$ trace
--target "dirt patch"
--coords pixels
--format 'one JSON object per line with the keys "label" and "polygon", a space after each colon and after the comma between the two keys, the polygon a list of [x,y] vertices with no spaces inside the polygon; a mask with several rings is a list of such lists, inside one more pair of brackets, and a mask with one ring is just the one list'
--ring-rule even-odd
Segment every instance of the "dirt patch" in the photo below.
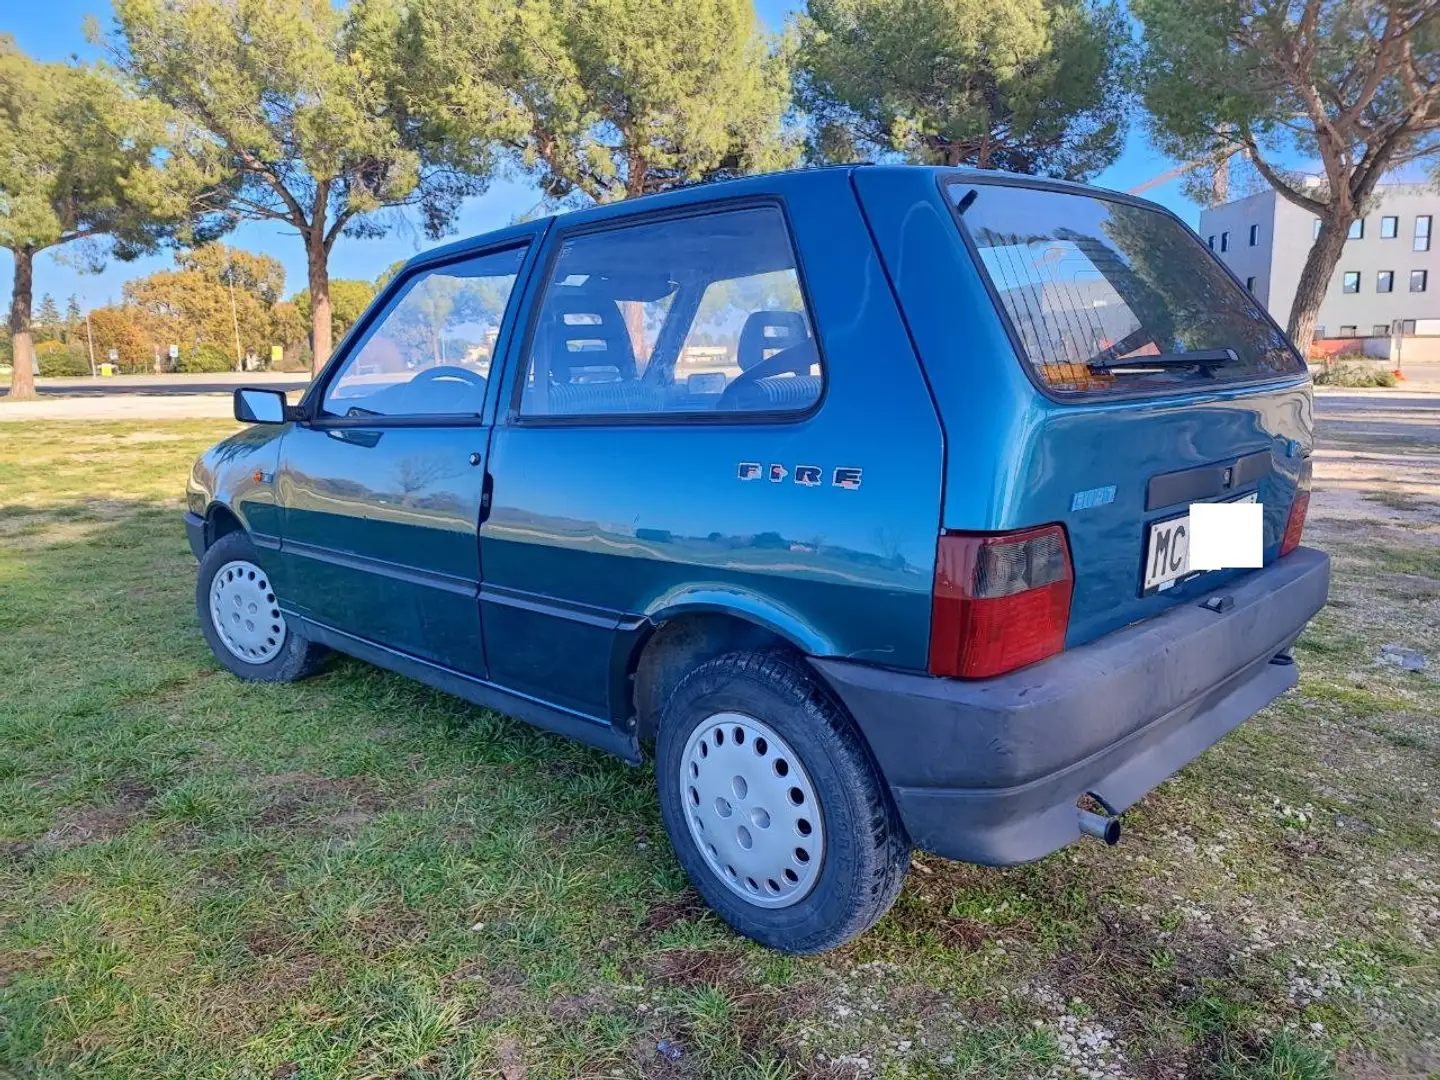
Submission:
{"label": "dirt patch", "polygon": [[448,974],[442,981],[442,985],[453,985],[463,982],[479,984],[485,989],[485,995],[473,1014],[473,1020],[481,1022],[510,1019],[531,1009],[533,1005],[522,976],[513,969],[492,967],[484,959],[476,958],[465,962]]}
{"label": "dirt patch", "polygon": [[40,846],[54,850],[64,850],[111,838],[125,831],[142,815],[145,808],[155,795],[154,788],[141,782],[128,781],[115,785],[113,801],[107,804],[62,811],[59,821],[40,840]]}
{"label": "dirt patch", "polygon": [[364,777],[329,778],[306,772],[290,772],[268,775],[255,782],[266,805],[253,819],[258,827],[306,825],[321,829],[350,830],[361,828],[388,806],[388,801],[371,779]]}
{"label": "dirt patch", "polygon": [[0,845],[0,863],[13,863],[22,861],[32,853],[34,847],[32,843],[21,841],[2,841]]}
{"label": "dirt patch", "polygon": [[642,923],[642,930],[652,933],[663,931],[680,922],[692,922],[704,917],[708,909],[703,904],[694,890],[687,888],[679,893],[661,899],[651,904]]}
{"label": "dirt patch", "polygon": [[1431,1080],[1440,1073],[1440,1044],[1433,1043],[1396,1049],[1387,1054],[1357,1050],[1347,1050],[1340,1055],[1336,1063],[1338,1073],[1349,1080]]}
{"label": "dirt patch", "polygon": [[681,948],[665,950],[656,955],[649,965],[652,978],[664,985],[680,987],[715,986],[726,988],[748,988],[750,984],[744,976],[745,961],[743,956],[714,949]]}

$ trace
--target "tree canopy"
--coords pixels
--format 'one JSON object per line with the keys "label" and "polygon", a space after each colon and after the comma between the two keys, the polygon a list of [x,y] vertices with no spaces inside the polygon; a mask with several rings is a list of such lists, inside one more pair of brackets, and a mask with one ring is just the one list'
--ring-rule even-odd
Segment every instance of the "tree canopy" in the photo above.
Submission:
{"label": "tree canopy", "polygon": [[[376,295],[376,287],[367,281],[356,279],[337,279],[331,282],[331,318],[333,330],[337,338],[343,336],[364,312]],[[301,315],[308,320],[312,314],[309,289],[296,294],[291,300]]]}
{"label": "tree canopy", "polygon": [[31,321],[34,258],[41,250],[88,240],[80,255],[84,265],[97,270],[108,254],[130,259],[184,232],[192,215],[204,209],[212,177],[192,156],[188,130],[158,102],[138,97],[104,65],[38,63],[19,50],[11,36],[0,34],[0,223],[0,246],[11,250],[16,265],[10,319],[15,354],[11,398],[33,395]]}
{"label": "tree canopy", "polygon": [[493,136],[512,151],[550,199],[577,194],[601,202],[658,191],[680,183],[784,167],[796,161],[797,148],[782,124],[791,98],[787,47],[760,29],[750,0],[549,0],[413,0],[405,28],[414,105],[434,118],[450,139],[463,143]]}
{"label": "tree canopy", "polygon": [[329,254],[340,234],[379,236],[389,228],[383,209],[414,206],[432,238],[449,230],[463,197],[483,191],[494,153],[488,139],[442,143],[430,138],[433,125],[409,112],[398,82],[404,68],[396,51],[401,6],[393,0],[359,0],[344,6],[313,0],[115,0],[115,29],[108,41],[116,63],[148,92],[205,131],[207,160],[228,178],[226,202],[215,223],[227,226],[246,219],[278,221],[298,230],[305,247],[312,307],[313,352],[317,368],[328,356],[332,345],[328,267]]}
{"label": "tree canopy", "polygon": [[975,166],[1081,179],[1092,176],[1119,156],[1125,130],[1127,31],[1118,9],[1084,0],[811,0],[799,20],[798,102],[811,118],[811,153],[822,160],[841,161],[897,154],[919,163]]}
{"label": "tree canopy", "polygon": [[177,344],[185,354],[207,345],[224,352],[232,366],[240,365],[237,346],[242,354],[264,356],[275,337],[273,309],[284,289],[284,271],[277,259],[213,243],[176,256],[177,270],[161,271],[124,285],[124,303],[142,334],[158,345]]}
{"label": "tree canopy", "polygon": [[[1320,218],[1320,233],[1308,257],[1289,319],[1289,335],[1302,352],[1308,351],[1320,303],[1340,257],[1350,225],[1364,213],[1384,173],[1410,162],[1440,156],[1440,4],[1416,0],[1382,3],[1315,0],[1134,0],[1132,8],[1146,29],[1138,75],[1155,142],[1170,156],[1222,165],[1241,155],[1281,196]],[[1289,163],[1306,160],[1320,163],[1321,184]]]}

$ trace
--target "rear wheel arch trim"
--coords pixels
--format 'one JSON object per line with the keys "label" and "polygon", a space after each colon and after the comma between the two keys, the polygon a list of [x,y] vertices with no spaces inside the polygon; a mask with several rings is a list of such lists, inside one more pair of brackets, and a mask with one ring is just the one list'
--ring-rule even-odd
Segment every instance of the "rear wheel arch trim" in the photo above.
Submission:
{"label": "rear wheel arch trim", "polygon": [[792,622],[759,618],[755,611],[714,603],[691,602],[668,606],[640,621],[633,634],[619,636],[616,662],[620,709],[616,710],[641,742],[654,739],[666,696],[692,668],[726,652],[744,650],[783,649],[801,657],[827,651],[827,645],[813,633],[797,633]]}

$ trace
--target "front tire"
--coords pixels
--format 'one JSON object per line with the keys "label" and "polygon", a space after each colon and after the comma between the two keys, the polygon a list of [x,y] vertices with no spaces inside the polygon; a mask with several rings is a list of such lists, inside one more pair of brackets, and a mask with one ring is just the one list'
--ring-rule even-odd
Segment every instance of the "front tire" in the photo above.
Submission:
{"label": "front tire", "polygon": [[203,635],[220,664],[240,678],[250,681],[293,682],[317,671],[329,650],[302,637],[289,626],[281,613],[270,582],[251,539],[244,532],[231,532],[221,537],[206,550],[200,561],[196,587],[196,605]]}
{"label": "front tire", "polygon": [[885,914],[899,893],[909,866],[909,844],[883,779],[849,716],[798,659],[783,653],[736,652],[708,661],[685,677],[665,704],[658,733],[656,772],[662,818],[680,863],[707,903],[738,932],[769,947],[792,953],[814,953],[834,947],[865,931]]}

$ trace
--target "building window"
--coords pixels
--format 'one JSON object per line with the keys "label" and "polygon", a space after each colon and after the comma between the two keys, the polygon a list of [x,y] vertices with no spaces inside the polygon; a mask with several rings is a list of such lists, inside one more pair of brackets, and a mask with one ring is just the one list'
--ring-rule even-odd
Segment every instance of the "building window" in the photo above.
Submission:
{"label": "building window", "polygon": [[1351,223],[1346,239],[1362,239],[1364,235],[1364,219],[1360,218]]}
{"label": "building window", "polygon": [[1372,331],[1372,336],[1377,337],[1388,337],[1390,334],[1390,326],[1387,324],[1374,324]]}
{"label": "building window", "polygon": [[1380,235],[1382,239],[1391,239],[1396,238],[1398,231],[1398,216],[1382,216],[1381,223],[1381,231]]}
{"label": "building window", "polygon": [[1422,270],[1412,270],[1410,276],[1410,292],[1415,293],[1426,292],[1428,283],[1428,270],[1420,269]]}
{"label": "building window", "polygon": [[1207,238],[1207,245],[1210,250],[1214,251],[1216,238],[1213,234]]}
{"label": "building window", "polygon": [[1229,248],[1230,233],[1227,231],[1223,231],[1220,235],[1220,252],[1227,252]]}
{"label": "building window", "polygon": [[1252,224],[1249,228],[1248,244],[1252,247],[1257,246],[1259,237],[1259,224]]}
{"label": "building window", "polygon": [[1342,338],[1352,338],[1357,336],[1357,327],[1354,325],[1341,325],[1339,329],[1339,336]]}
{"label": "building window", "polygon": [[1313,220],[1312,239],[1318,239],[1321,231],[1322,225],[1321,219],[1317,218]]}
{"label": "building window", "polygon": [[1413,251],[1430,251],[1430,243],[1432,219],[1432,215],[1417,216],[1415,225]]}
{"label": "building window", "polygon": [[1376,289],[1377,293],[1391,293],[1393,290],[1393,281],[1394,275],[1393,271],[1381,271],[1377,273]]}
{"label": "building window", "polygon": [[1349,294],[1360,293],[1360,280],[1361,276],[1360,272],[1345,272],[1343,276],[1343,292]]}
{"label": "building window", "polygon": [[1416,332],[1416,320],[1402,320],[1400,326],[1401,334],[1414,335]]}
{"label": "building window", "polygon": [[1256,277],[1252,276],[1246,278],[1245,285],[1247,290],[1253,293],[1256,285]]}

